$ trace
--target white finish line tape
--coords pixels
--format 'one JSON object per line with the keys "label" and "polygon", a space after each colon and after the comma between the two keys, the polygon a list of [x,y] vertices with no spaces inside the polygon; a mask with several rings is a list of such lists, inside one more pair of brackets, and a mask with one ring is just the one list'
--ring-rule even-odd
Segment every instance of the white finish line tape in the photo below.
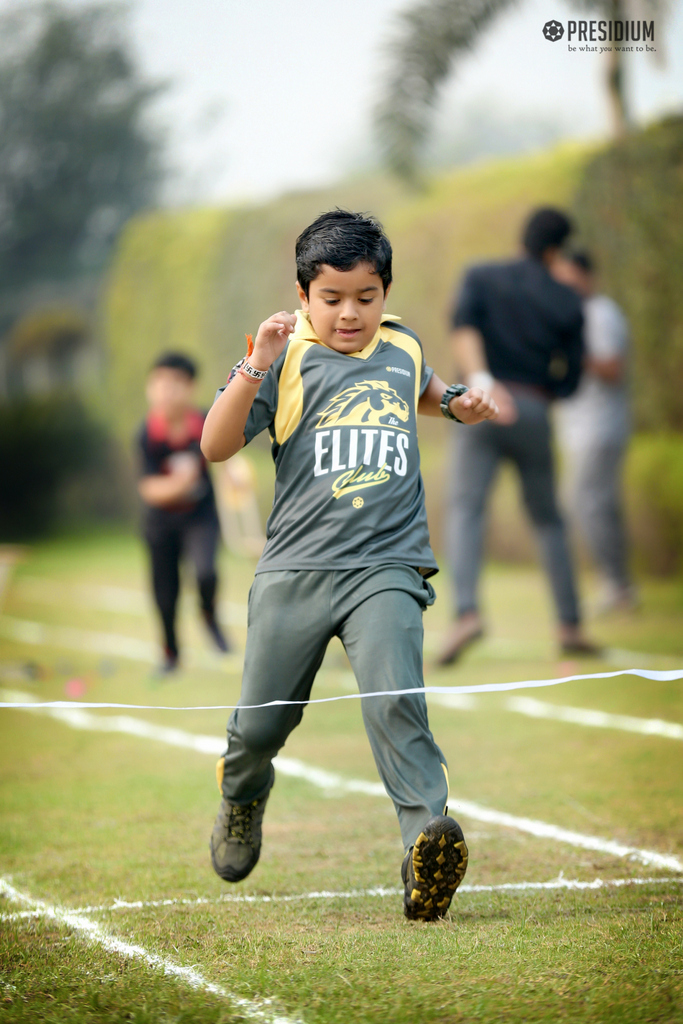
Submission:
{"label": "white finish line tape", "polygon": [[247,1018],[270,1024],[301,1024],[300,1019],[286,1017],[269,1008],[269,1000],[254,1000],[241,997],[229,992],[222,986],[209,981],[197,970],[177,964],[169,959],[153,953],[138,945],[133,945],[111,935],[98,923],[90,920],[81,913],[45,903],[17,890],[7,879],[0,878],[0,893],[13,901],[28,904],[35,915],[51,919],[81,935],[91,945],[98,945],[107,951],[129,959],[140,961],[152,968],[186,983],[193,989],[203,991],[227,1000]]}
{"label": "white finish line tape", "polygon": [[[378,886],[366,889],[343,891],[313,891],[308,893],[275,895],[225,894],[217,897],[177,898],[168,898],[152,900],[130,900],[116,899],[112,903],[69,909],[72,914],[90,914],[174,906],[218,906],[222,904],[264,904],[300,902],[322,900],[346,900],[403,896],[403,888]],[[651,878],[594,879],[590,881],[566,879],[561,875],[556,879],[545,882],[526,882],[477,885],[462,884],[458,889],[458,896],[483,893],[569,890],[582,891],[597,891],[603,889],[650,885],[683,885],[683,877]],[[43,916],[40,908],[8,914],[1,914],[0,919],[9,920],[28,919]]]}
{"label": "white finish line tape", "polygon": [[278,706],[305,705],[378,697],[392,697],[404,695],[427,694],[452,695],[500,692],[523,689],[555,686],[574,681],[611,678],[626,675],[632,675],[655,681],[673,681],[683,678],[683,669],[669,670],[655,670],[632,668],[599,673],[575,674],[556,678],[500,683],[476,684],[465,686],[429,686],[363,693],[349,693],[331,697],[306,700],[285,700],[277,699],[259,704],[180,706],[147,705],[113,702],[48,701],[42,702],[0,701],[0,707],[9,708],[37,707],[59,709],[122,709],[166,711],[202,711],[213,710],[254,709]]}
{"label": "white finish line tape", "polygon": [[[56,707],[37,702],[29,694],[0,690],[0,696],[11,698],[13,706],[29,711],[45,714],[73,728],[94,731],[118,732],[218,756],[224,752],[226,742],[216,737],[190,733],[180,729],[164,727],[128,716],[98,716],[80,708]],[[619,857],[626,857],[660,869],[683,873],[683,863],[678,857],[629,846],[613,841],[585,835],[550,824],[490,809],[469,801],[449,800],[449,808],[473,819],[511,828],[537,836]],[[387,798],[382,783],[366,780],[345,778],[333,772],[306,764],[296,759],[279,756],[274,759],[275,768],[284,775],[299,778],[331,795],[342,793],[360,793],[364,795]]]}

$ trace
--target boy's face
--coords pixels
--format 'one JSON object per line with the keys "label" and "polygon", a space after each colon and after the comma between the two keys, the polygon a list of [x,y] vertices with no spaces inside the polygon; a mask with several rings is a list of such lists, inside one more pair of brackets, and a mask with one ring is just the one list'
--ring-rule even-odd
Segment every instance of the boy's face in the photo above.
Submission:
{"label": "boy's face", "polygon": [[381,279],[372,266],[366,263],[361,263],[347,271],[339,271],[328,265],[322,265],[317,276],[310,284],[308,299],[297,281],[297,289],[303,310],[308,311],[314,330],[322,342],[332,349],[346,354],[362,350],[371,342],[379,326],[386,303],[386,296]]}
{"label": "boy's face", "polygon": [[167,367],[157,367],[151,371],[147,380],[146,395],[149,406],[154,410],[166,416],[177,415],[184,412],[192,406],[194,394],[194,381],[182,371]]}

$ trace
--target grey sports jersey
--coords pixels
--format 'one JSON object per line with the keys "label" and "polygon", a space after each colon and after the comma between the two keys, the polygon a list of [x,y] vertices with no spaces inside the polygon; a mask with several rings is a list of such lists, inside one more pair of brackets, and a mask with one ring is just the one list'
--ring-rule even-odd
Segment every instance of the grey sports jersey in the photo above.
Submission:
{"label": "grey sports jersey", "polygon": [[296,329],[259,388],[244,430],[247,443],[265,428],[270,432],[276,475],[273,509],[267,524],[267,542],[255,572],[289,569],[347,569],[396,562],[426,569],[429,576],[439,570],[430,548],[417,441],[417,404],[434,371],[425,365],[421,345],[416,335],[387,314],[371,343],[359,352],[348,355],[329,348],[318,339],[307,316],[298,311]]}

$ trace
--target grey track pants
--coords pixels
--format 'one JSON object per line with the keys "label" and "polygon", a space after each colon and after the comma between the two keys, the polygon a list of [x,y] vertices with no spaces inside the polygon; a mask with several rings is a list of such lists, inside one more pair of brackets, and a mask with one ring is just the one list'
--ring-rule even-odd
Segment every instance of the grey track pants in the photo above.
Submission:
{"label": "grey track pants", "polygon": [[[240,705],[258,704],[277,699],[306,701],[330,640],[336,634],[344,644],[361,692],[386,691],[423,686],[422,653],[423,638],[422,611],[435,600],[433,588],[413,567],[394,564],[344,571],[283,570],[257,574],[250,592],[247,642]],[[411,846],[430,817],[443,813],[448,797],[446,763],[429,730],[425,694],[377,697],[362,700],[363,719],[379,774],[395,806],[405,847]],[[274,776],[272,760],[303,716],[303,705],[250,709],[238,706],[228,722],[228,749],[224,756],[223,795],[230,801],[243,805],[269,792]]]}
{"label": "grey track pants", "polygon": [[521,479],[524,501],[537,533],[544,565],[549,578],[559,621],[564,624],[577,624],[580,617],[573,570],[564,527],[555,498],[554,470],[547,402],[537,397],[514,395],[520,417],[509,427],[486,422],[473,427],[459,427],[452,461],[451,486],[447,524],[447,550],[455,586],[455,603],[459,615],[478,609],[478,584],[482,560],[486,501],[500,461],[507,458],[517,466]]}
{"label": "grey track pants", "polygon": [[621,475],[628,438],[604,442],[595,439],[592,445],[568,451],[570,504],[572,514],[596,564],[611,583],[620,588],[629,588],[631,581],[628,566],[628,546],[622,508]]}

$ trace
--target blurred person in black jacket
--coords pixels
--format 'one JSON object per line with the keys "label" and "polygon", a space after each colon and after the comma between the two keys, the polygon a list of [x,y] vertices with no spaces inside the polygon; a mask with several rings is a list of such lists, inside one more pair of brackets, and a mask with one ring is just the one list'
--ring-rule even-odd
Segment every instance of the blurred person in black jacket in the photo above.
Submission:
{"label": "blurred person in black jacket", "polygon": [[519,470],[525,504],[537,533],[556,608],[560,648],[565,654],[597,654],[598,650],[583,634],[573,568],[564,526],[556,502],[549,408],[552,399],[571,395],[579,384],[583,353],[583,318],[581,302],[575,291],[551,277],[549,269],[573,229],[568,217],[559,210],[544,207],[531,214],[522,236],[523,256],[510,261],[477,265],[467,271],[453,308],[451,320],[453,349],[458,371],[468,386],[482,388],[492,395],[501,411],[497,422],[483,423],[477,431],[457,431],[447,524],[448,557],[454,579],[457,617],[446,638],[438,660],[441,665],[452,663],[469,644],[483,635],[483,624],[478,601],[478,586],[483,550],[486,502],[500,461],[509,458]]}
{"label": "blurred person in black jacket", "polygon": [[162,673],[172,672],[177,667],[179,654],[176,630],[176,609],[180,586],[180,564],[182,556],[187,555],[194,565],[204,623],[215,646],[223,653],[230,647],[216,617],[216,597],[217,589],[216,554],[220,531],[212,483],[199,445],[206,414],[194,407],[194,383],[197,371],[193,360],[180,353],[166,353],[157,359],[149,374],[146,391],[149,408],[148,414],[137,435],[137,443],[141,460],[141,473],[138,489],[145,506],[144,537],[149,549],[153,591],[164,634],[164,654],[161,666]]}

